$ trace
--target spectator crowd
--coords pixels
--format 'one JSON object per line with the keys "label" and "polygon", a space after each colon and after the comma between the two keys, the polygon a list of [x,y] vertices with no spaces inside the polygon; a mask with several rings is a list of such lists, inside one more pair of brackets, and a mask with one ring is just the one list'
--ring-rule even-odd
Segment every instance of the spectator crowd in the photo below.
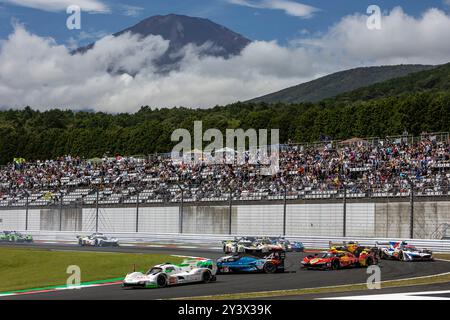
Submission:
{"label": "spectator crowd", "polygon": [[193,163],[173,161],[170,156],[156,155],[142,159],[118,156],[87,160],[79,157],[65,156],[53,160],[13,163],[0,169],[0,199],[6,199],[13,202],[28,195],[37,194],[41,197],[50,194],[55,202],[59,196],[70,194],[72,190],[89,189],[84,195],[94,193],[98,190],[110,190],[109,194],[117,194],[118,203],[135,198],[137,193],[141,193],[141,202],[150,199],[164,201],[175,201],[182,196],[193,201],[228,198],[231,194],[238,199],[253,197],[262,199],[286,194],[294,198],[302,195],[341,192],[345,188],[347,194],[362,194],[366,196],[382,193],[398,194],[407,193],[413,184],[415,192],[448,195],[450,175],[450,141],[438,141],[434,139],[426,138],[413,143],[400,139],[393,141],[387,139],[374,143],[362,140],[346,144],[334,145],[325,143],[319,146],[305,147],[298,145],[281,145],[279,156],[279,171],[271,175],[261,174],[263,165],[247,161],[241,164],[225,163],[209,163],[201,160]]}

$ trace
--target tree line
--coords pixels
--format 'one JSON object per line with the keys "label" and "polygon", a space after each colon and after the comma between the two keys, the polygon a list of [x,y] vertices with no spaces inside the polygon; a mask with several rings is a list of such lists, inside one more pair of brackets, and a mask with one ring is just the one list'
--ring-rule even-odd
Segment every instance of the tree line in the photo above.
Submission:
{"label": "tree line", "polygon": [[68,154],[85,158],[101,157],[107,153],[111,155],[144,155],[169,152],[176,143],[171,141],[171,133],[178,128],[183,128],[193,131],[193,121],[198,120],[203,121],[203,130],[210,128],[218,128],[225,134],[226,128],[259,129],[280,129],[280,142],[311,142],[320,140],[324,135],[336,140],[358,137],[382,137],[401,134],[406,130],[411,134],[418,135],[423,132],[450,131],[450,93],[446,91],[432,92],[407,93],[364,101],[334,100],[330,99],[319,103],[285,104],[243,103],[239,102],[225,106],[217,106],[211,109],[167,108],[160,109],[144,106],[137,112],[132,114],[126,113],[115,114],[55,109],[43,112],[27,107],[22,110],[8,110],[0,111],[0,164],[4,165],[16,157],[22,157],[28,160],[51,159]]}

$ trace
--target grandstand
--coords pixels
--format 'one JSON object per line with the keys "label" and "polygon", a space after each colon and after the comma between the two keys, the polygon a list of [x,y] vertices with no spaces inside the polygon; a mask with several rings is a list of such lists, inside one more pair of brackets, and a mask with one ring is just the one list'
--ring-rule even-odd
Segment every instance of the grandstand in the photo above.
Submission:
{"label": "grandstand", "polygon": [[277,175],[267,176],[261,174],[261,165],[248,163],[242,164],[175,163],[166,155],[156,155],[146,158],[122,157],[86,160],[78,157],[66,156],[52,160],[12,163],[2,168],[0,172],[0,207],[48,206],[53,204],[64,205],[80,204],[85,205],[110,205],[146,203],[197,202],[227,201],[232,195],[232,200],[245,201],[297,199],[383,198],[390,197],[394,198],[409,197],[412,185],[415,196],[437,197],[449,195],[450,168],[450,142],[448,133],[426,134],[419,137],[404,136],[381,139],[354,139],[336,142],[323,142],[309,145],[293,144],[282,145],[280,151],[280,171]]}

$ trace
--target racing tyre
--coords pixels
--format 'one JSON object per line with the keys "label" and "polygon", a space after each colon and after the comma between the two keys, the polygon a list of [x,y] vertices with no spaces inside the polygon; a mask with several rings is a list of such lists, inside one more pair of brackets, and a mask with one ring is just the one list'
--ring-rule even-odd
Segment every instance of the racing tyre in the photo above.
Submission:
{"label": "racing tyre", "polygon": [[80,239],[79,238],[78,244],[81,246],[83,246],[83,241]]}
{"label": "racing tyre", "polygon": [[385,253],[381,250],[379,252],[379,258],[382,259],[386,259],[386,257]]}
{"label": "racing tyre", "polygon": [[157,285],[159,288],[163,288],[167,286],[167,280],[166,276],[165,276],[161,274],[160,274],[157,279]]}
{"label": "racing tyre", "polygon": [[404,255],[402,251],[401,250],[398,254],[398,259],[401,261],[406,261],[404,259]]}
{"label": "racing tyre", "polygon": [[275,273],[276,271],[276,266],[271,262],[266,262],[264,265],[263,269],[265,273]]}
{"label": "racing tyre", "polygon": [[366,266],[368,267],[374,264],[374,261],[372,257],[368,257],[366,260]]}
{"label": "racing tyre", "polygon": [[99,244],[98,239],[95,239],[94,246],[97,246],[95,247],[99,246]]}
{"label": "racing tyre", "polygon": [[210,283],[208,282],[212,281],[212,276],[210,272],[209,271],[205,271],[202,275],[202,282],[205,283]]}
{"label": "racing tyre", "polygon": [[331,269],[334,270],[338,270],[340,265],[339,266],[339,262],[338,260],[334,260],[331,265]]}

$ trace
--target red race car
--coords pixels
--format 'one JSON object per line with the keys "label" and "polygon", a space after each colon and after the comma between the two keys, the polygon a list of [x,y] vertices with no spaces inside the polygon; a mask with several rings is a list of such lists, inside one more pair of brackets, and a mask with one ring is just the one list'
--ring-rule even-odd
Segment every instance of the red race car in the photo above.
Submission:
{"label": "red race car", "polygon": [[358,257],[353,254],[353,253],[346,251],[331,250],[331,251],[324,252],[319,255],[309,255],[302,260],[301,263],[302,267],[306,269],[338,270],[336,269],[351,267],[368,266],[376,263],[376,259],[370,255],[363,254]]}

